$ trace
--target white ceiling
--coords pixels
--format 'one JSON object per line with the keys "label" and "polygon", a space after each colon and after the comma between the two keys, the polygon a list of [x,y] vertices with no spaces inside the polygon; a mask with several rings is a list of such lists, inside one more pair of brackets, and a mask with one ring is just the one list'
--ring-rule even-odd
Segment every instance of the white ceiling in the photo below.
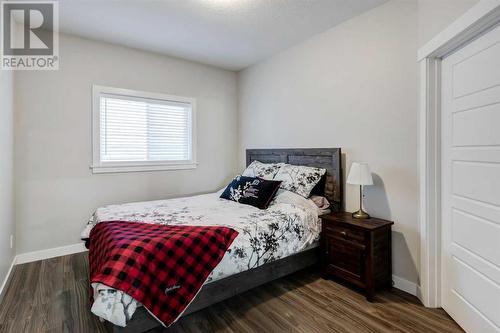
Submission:
{"label": "white ceiling", "polygon": [[60,18],[60,31],[84,37],[128,46],[174,56],[233,70],[240,70],[273,54],[381,4],[387,0],[155,0],[59,0]]}

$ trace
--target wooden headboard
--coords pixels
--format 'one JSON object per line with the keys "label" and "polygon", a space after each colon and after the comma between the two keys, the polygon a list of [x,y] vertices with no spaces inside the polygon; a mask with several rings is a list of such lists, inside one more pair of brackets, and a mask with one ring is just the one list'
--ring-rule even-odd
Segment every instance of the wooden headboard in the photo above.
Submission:
{"label": "wooden headboard", "polygon": [[295,165],[299,165],[322,168],[326,169],[326,176],[313,191],[313,193],[322,195],[326,197],[330,203],[332,211],[341,211],[343,208],[343,197],[341,153],[341,148],[308,148],[304,149],[246,149],[246,161],[247,167],[252,161],[257,160],[264,163],[278,163],[280,162]]}

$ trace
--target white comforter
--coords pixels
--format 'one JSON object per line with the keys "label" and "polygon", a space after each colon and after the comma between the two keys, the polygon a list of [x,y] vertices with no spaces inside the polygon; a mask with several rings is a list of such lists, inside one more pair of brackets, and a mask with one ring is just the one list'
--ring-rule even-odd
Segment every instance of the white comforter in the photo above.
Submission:
{"label": "white comforter", "polygon": [[[221,261],[208,278],[206,283],[226,277],[299,252],[316,244],[319,239],[320,231],[319,209],[312,201],[288,191],[280,190],[267,210],[261,210],[250,206],[219,198],[219,193],[215,193],[183,198],[107,206],[97,209],[82,234],[82,238],[87,238],[92,228],[96,223],[113,220],[166,224],[171,225],[219,225],[233,228],[239,233]],[[94,284],[94,301],[91,311],[98,316],[120,326],[124,327],[140,304],[129,296],[122,292],[101,284]]]}

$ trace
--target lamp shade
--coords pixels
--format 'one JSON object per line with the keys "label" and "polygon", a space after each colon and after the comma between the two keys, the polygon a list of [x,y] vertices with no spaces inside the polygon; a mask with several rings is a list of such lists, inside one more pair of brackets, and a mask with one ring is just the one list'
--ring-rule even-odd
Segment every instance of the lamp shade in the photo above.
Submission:
{"label": "lamp shade", "polygon": [[351,165],[350,171],[347,180],[347,184],[360,185],[373,185],[373,181],[371,171],[369,166],[367,163],[353,162]]}

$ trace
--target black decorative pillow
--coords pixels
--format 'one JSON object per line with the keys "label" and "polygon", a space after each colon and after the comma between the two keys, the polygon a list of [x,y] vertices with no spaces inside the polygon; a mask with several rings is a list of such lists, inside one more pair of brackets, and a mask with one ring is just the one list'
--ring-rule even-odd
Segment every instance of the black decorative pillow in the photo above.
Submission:
{"label": "black decorative pillow", "polygon": [[267,180],[253,177],[237,176],[226,188],[219,198],[221,198],[230,200],[244,204],[248,204],[261,209],[266,209],[274,197],[281,184],[281,181]]}

